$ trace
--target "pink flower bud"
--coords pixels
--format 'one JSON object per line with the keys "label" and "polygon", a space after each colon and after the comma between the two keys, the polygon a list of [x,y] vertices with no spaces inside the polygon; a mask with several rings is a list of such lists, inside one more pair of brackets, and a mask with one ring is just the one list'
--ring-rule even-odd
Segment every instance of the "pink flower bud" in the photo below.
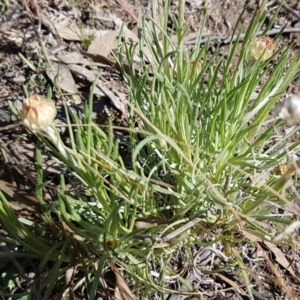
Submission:
{"label": "pink flower bud", "polygon": [[255,38],[253,42],[251,43],[250,48],[251,55],[257,60],[261,57],[262,62],[263,61],[269,59],[273,54],[275,44],[272,38],[265,36],[261,36],[256,38]]}
{"label": "pink flower bud", "polygon": [[44,98],[38,95],[32,95],[24,101],[22,110],[20,115],[24,125],[32,130],[36,131],[47,127],[52,125],[56,116],[57,112],[54,100]]}

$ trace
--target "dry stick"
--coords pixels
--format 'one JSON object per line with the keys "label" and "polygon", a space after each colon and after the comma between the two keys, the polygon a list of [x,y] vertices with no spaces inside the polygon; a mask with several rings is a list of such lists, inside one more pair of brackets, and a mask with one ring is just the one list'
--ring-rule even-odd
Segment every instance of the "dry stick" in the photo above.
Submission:
{"label": "dry stick", "polygon": [[14,129],[20,127],[21,123],[19,121],[18,123],[10,124],[5,126],[1,126],[0,128],[0,132],[3,131],[8,131],[12,129]]}
{"label": "dry stick", "polygon": [[[240,35],[228,36],[213,36],[205,38],[203,38],[200,42],[200,44],[204,44],[208,42],[217,41],[219,40],[222,44],[229,44],[230,42],[234,42],[238,37],[240,42],[244,40],[246,35],[246,33],[244,33],[239,36]],[[266,32],[264,35],[269,36],[275,35],[282,31],[282,33],[289,33],[300,32],[300,28],[298,27],[293,28],[291,27],[287,27],[282,30],[282,28],[276,29],[272,29]],[[196,39],[192,39],[194,40],[187,41],[186,40],[185,45],[195,44],[196,43]],[[257,32],[258,36],[263,34],[265,32],[262,30]]]}

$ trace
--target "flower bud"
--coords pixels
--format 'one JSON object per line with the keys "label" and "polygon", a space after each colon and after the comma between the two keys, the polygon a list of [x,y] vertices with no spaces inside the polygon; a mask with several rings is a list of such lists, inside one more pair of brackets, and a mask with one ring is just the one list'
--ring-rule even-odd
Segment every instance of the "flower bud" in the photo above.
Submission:
{"label": "flower bud", "polygon": [[24,125],[34,131],[40,130],[52,125],[57,113],[56,106],[55,108],[55,103],[53,100],[44,98],[38,95],[32,95],[24,101],[22,109],[20,115]]}
{"label": "flower bud", "polygon": [[260,57],[262,61],[269,59],[273,54],[274,48],[274,42],[272,38],[265,36],[259,36],[261,37],[256,37],[252,43],[251,42],[250,49],[251,54],[257,61]]}
{"label": "flower bud", "polygon": [[274,113],[280,118],[286,121],[287,125],[292,125],[298,122],[300,122],[300,100],[299,96],[295,95],[291,95],[291,96],[281,103],[277,104],[277,105],[274,110]]}

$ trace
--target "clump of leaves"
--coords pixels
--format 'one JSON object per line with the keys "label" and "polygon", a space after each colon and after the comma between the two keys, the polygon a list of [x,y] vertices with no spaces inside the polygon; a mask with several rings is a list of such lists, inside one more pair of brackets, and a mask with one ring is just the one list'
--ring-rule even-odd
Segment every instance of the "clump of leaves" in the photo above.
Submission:
{"label": "clump of leaves", "polygon": [[84,50],[87,50],[90,45],[92,42],[96,37],[95,33],[91,32],[92,33],[81,35],[80,36],[80,41],[81,45]]}

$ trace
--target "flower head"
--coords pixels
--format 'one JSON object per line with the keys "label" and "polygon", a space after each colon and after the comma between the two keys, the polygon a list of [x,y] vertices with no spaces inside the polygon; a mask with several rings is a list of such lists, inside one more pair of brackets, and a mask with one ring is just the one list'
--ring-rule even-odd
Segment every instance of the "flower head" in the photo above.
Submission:
{"label": "flower head", "polygon": [[253,41],[250,46],[250,51],[252,56],[257,60],[261,57],[262,62],[263,61],[269,59],[273,54],[275,44],[272,38],[265,36],[259,36],[261,37],[256,37]]}
{"label": "flower head", "polygon": [[45,128],[52,125],[57,114],[57,110],[56,109],[54,100],[44,98],[38,95],[32,95],[24,101],[22,110],[20,115],[24,125],[32,130],[37,131]]}

